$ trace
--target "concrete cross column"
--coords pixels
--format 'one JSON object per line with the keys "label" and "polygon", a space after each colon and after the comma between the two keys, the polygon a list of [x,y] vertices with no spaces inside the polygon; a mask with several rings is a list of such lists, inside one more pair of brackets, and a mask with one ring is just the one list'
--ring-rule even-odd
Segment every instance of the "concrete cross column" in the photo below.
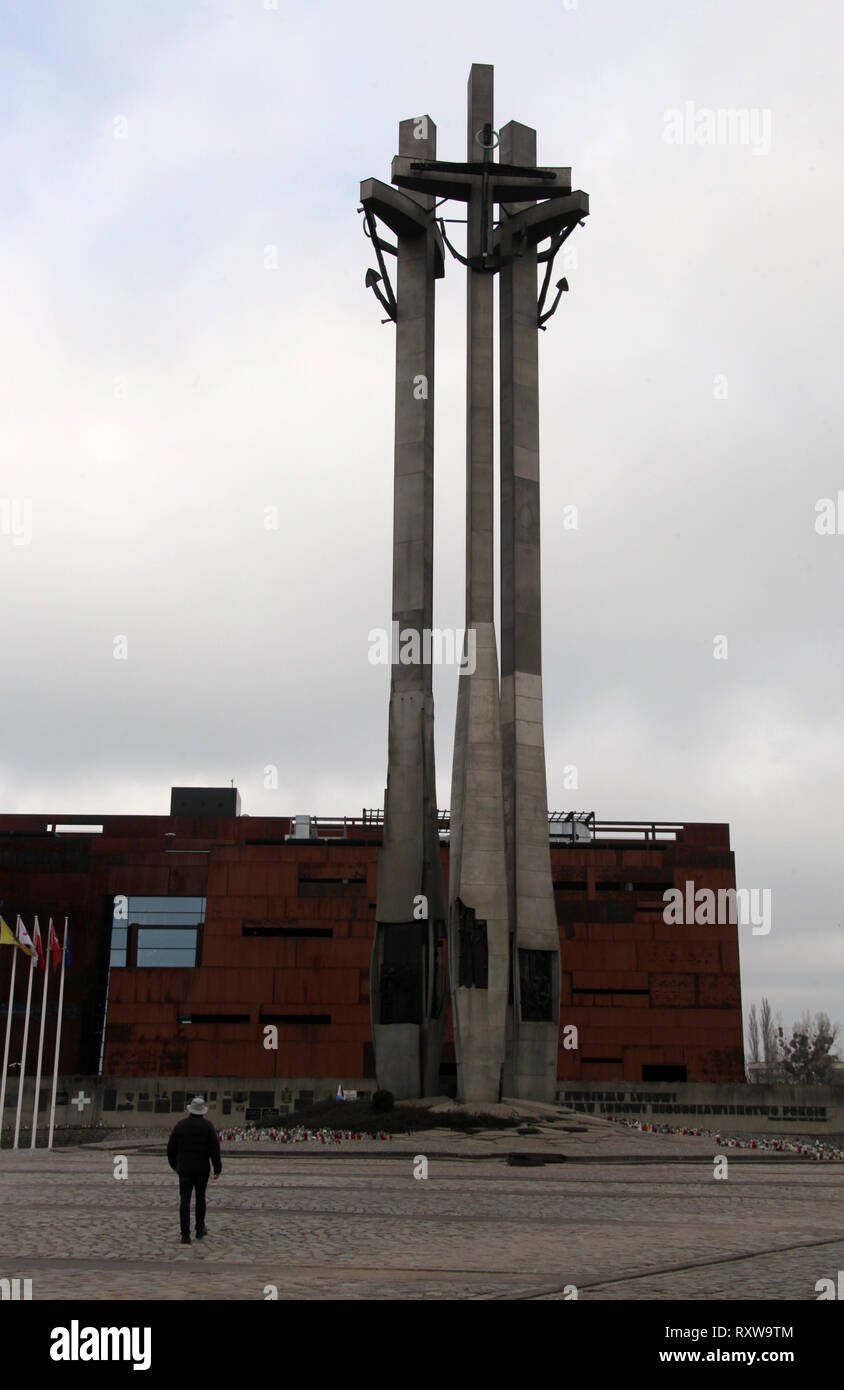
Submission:
{"label": "concrete cross column", "polygon": [[[436,199],[427,193],[399,193],[372,180],[362,187],[363,203],[396,231],[396,356],[392,631],[418,660],[399,665],[397,651],[392,652],[387,781],[383,839],[378,865],[375,939],[372,954],[370,999],[378,1084],[400,1098],[436,1093],[447,1010],[445,963],[446,905],[437,823],[432,672],[425,635],[432,629],[434,393],[434,295],[436,274],[442,274],[442,252],[431,213]],[[399,156],[433,159],[436,153],[436,127],[429,117],[399,123]]]}
{"label": "concrete cross column", "polygon": [[[493,360],[493,274],[470,266],[467,272],[467,427],[466,628],[476,633],[475,670],[460,673],[452,776],[448,953],[459,1099],[495,1101],[500,1097],[503,1074],[509,955],[497,645],[493,616],[493,449],[494,445]],[[477,137],[493,126],[493,67],[475,64],[471,70],[468,99],[468,163],[482,164],[485,153]],[[492,205],[480,179],[475,179],[468,201],[468,257],[476,257],[491,251]]]}
{"label": "concrete cross column", "polygon": [[[516,1097],[553,1101],[556,1085],[560,991],[559,937],[551,873],[542,700],[541,657],[539,430],[537,284],[536,244],[526,246],[500,271],[500,322],[501,622],[502,657],[501,702],[504,795],[513,979],[512,1004],[508,1012],[508,1039],[505,1092]],[[536,132],[516,121],[501,129],[501,163],[526,167],[536,165]],[[514,250],[513,237],[507,235],[507,221],[532,203],[502,204],[501,246],[505,254]]]}

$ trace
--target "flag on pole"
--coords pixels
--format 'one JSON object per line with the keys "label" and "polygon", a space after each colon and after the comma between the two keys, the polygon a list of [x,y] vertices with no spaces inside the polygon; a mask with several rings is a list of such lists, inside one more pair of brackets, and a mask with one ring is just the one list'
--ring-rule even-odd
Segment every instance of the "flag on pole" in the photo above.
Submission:
{"label": "flag on pole", "polygon": [[34,948],[32,940],[20,916],[18,915],[16,931],[17,943],[24,952],[31,957],[36,957],[36,952]]}
{"label": "flag on pole", "polygon": [[[0,1143],[2,1143],[2,1122],[4,1118],[6,1089],[12,1018],[15,978],[18,956],[17,948],[12,955],[12,966],[10,974],[10,986],[6,1025],[2,1072],[0,1076]],[[17,940],[6,922],[0,917],[0,944],[18,946]]]}
{"label": "flag on pole", "polygon": [[54,973],[61,963],[62,957],[61,946],[51,920],[49,932],[48,947]]}
{"label": "flag on pole", "polygon": [[40,968],[45,969],[46,965],[46,957],[41,938],[40,929],[37,914],[34,920],[33,944],[37,955],[37,961]]}
{"label": "flag on pole", "polygon": [[19,1141],[25,1078],[32,992],[32,981],[37,963],[37,956],[29,936],[20,917],[18,917],[18,933],[20,938],[24,939],[29,948],[27,952],[31,957],[28,975],[25,1013],[20,1068],[18,1076],[18,1090],[13,1145],[14,1150],[19,1147]]}
{"label": "flag on pole", "polygon": [[53,1141],[56,1101],[58,1069],[60,1056],[60,1044],[62,1024],[64,985],[66,969],[68,958],[68,917],[64,921],[64,936],[63,945],[64,949],[60,948],[60,955],[62,959],[62,969],[60,975],[59,993],[54,1056],[54,1062],[48,1136],[48,1148],[52,1149]]}
{"label": "flag on pole", "polygon": [[[46,956],[41,945],[39,932],[36,943],[44,975],[40,1017],[39,1041],[34,1091],[34,1101],[31,1128],[31,1139],[30,1148],[35,1150],[37,1142],[38,1115],[40,1096],[40,1089],[45,1033],[46,1011],[49,977],[50,972],[46,968]],[[49,920],[48,939],[53,932],[52,916]]]}
{"label": "flag on pole", "polygon": [[9,945],[19,947],[20,945],[15,935],[2,916],[0,914],[0,946]]}

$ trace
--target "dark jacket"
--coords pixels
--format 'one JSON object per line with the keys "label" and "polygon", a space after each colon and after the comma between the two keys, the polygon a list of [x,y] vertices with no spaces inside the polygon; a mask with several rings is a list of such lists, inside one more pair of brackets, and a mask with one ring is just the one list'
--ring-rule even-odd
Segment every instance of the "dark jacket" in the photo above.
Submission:
{"label": "dark jacket", "polygon": [[209,1174],[212,1163],[216,1174],[221,1172],[221,1163],[219,1139],[215,1127],[205,1116],[189,1114],[176,1124],[170,1136],[167,1147],[167,1156],[170,1167],[180,1174]]}

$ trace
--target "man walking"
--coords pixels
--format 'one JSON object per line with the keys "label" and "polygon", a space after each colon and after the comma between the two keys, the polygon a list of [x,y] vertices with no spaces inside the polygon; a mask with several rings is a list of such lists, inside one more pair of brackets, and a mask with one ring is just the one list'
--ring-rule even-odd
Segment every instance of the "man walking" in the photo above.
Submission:
{"label": "man walking", "polygon": [[202,1096],[197,1096],[189,1103],[187,1116],[175,1125],[167,1145],[168,1164],[179,1175],[181,1244],[190,1244],[190,1208],[192,1192],[196,1191],[195,1217],[197,1239],[202,1239],[207,1233],[205,1225],[207,1181],[213,1164],[215,1181],[221,1174],[221,1165],[219,1138],[213,1124],[204,1118],[208,1108]]}

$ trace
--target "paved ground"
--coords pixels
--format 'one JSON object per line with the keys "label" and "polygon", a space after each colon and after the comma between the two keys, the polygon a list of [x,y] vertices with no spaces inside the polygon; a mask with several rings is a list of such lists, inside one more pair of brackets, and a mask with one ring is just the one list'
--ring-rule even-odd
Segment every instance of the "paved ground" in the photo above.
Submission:
{"label": "paved ground", "polygon": [[[0,1277],[32,1278],[34,1299],[264,1299],[271,1284],[280,1298],[414,1299],[561,1299],[574,1284],[581,1299],[815,1300],[815,1282],[844,1268],[844,1165],[729,1153],[729,1177],[715,1181],[712,1160],[719,1152],[708,1139],[638,1133],[598,1120],[566,1115],[533,1135],[517,1136],[511,1131],[475,1137],[446,1133],[338,1146],[224,1145],[222,1179],[209,1185],[208,1238],[184,1248],[178,1240],[178,1189],[159,1140],[107,1139],[98,1146],[53,1151],[0,1151]],[[508,1166],[508,1152],[566,1155],[568,1162],[532,1167]],[[428,1156],[428,1179],[413,1178],[416,1154]],[[128,1179],[113,1177],[116,1152],[128,1158]]]}

